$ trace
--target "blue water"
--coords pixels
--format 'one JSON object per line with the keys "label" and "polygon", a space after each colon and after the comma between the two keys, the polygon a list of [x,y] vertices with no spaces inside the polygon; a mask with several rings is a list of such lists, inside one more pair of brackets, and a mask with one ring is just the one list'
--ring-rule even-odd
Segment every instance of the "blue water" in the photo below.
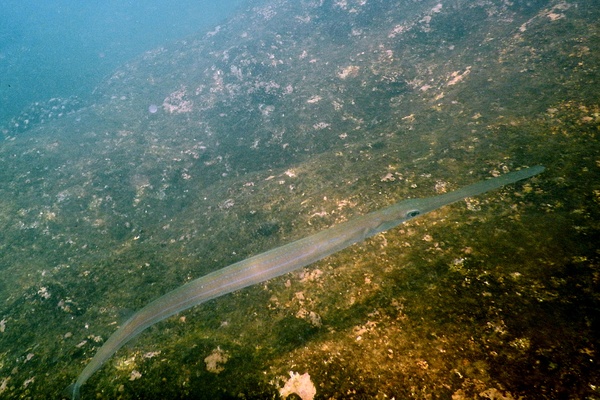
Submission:
{"label": "blue water", "polygon": [[84,2],[76,0],[36,1],[4,0],[0,2],[1,11],[0,16],[0,126],[33,102],[44,102],[51,98],[77,96],[85,100],[100,81],[118,66],[142,52],[213,26],[231,14],[244,1],[240,0],[182,0],[174,3],[154,0],[141,2],[112,0],[96,2]]}

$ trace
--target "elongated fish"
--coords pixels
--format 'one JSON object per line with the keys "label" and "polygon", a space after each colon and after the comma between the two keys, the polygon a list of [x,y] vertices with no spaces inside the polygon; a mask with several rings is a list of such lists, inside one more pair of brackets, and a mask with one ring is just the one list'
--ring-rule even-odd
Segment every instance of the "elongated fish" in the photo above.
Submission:
{"label": "elongated fish", "polygon": [[327,229],[320,232],[244,260],[191,281],[153,301],[138,311],[113,333],[83,370],[75,382],[66,389],[68,394],[74,400],[80,398],[80,388],[89,378],[96,371],[127,342],[150,326],[181,311],[234,291],[271,279],[316,262],[353,244],[394,227],[406,221],[462,199],[484,193],[521,180],[529,178],[544,171],[544,166],[534,166],[475,183],[452,192],[428,198],[406,200]]}

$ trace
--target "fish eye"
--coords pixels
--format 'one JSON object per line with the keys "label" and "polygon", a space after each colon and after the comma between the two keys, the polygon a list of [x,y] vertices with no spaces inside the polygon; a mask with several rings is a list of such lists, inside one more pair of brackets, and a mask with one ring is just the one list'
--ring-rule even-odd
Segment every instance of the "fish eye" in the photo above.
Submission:
{"label": "fish eye", "polygon": [[413,218],[421,214],[422,213],[418,210],[411,210],[406,213],[406,217],[409,218]]}

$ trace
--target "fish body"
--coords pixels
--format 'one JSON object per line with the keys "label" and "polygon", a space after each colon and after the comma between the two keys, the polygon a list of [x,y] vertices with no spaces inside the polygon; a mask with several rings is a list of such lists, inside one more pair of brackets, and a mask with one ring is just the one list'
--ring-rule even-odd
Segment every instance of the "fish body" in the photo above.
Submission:
{"label": "fish body", "polygon": [[183,310],[235,291],[279,276],[311,264],[360,241],[393,228],[411,219],[465,198],[475,196],[536,175],[544,171],[544,166],[534,166],[475,183],[452,192],[426,198],[405,200],[384,208],[334,226],[317,233],[263,253],[248,258],[189,282],[151,302],[133,315],[113,333],[97,352],[78,377],[75,382],[65,390],[73,400],[80,399],[80,388],[89,378],[96,371],[126,343],[150,326]]}

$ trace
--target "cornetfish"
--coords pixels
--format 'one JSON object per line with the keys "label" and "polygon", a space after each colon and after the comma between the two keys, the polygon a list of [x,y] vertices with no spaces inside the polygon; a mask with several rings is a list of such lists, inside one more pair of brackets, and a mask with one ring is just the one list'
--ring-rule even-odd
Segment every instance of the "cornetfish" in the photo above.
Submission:
{"label": "cornetfish", "polygon": [[65,390],[73,400],[80,398],[80,388],[90,377],[96,371],[127,342],[150,326],[181,311],[234,291],[271,279],[316,262],[353,244],[392,228],[411,219],[465,198],[481,194],[536,175],[544,171],[544,166],[534,166],[475,183],[455,191],[427,198],[409,199],[334,226],[307,237],[246,259],[191,281],[151,302],[133,315],[108,338],[80,374],[75,382]]}

